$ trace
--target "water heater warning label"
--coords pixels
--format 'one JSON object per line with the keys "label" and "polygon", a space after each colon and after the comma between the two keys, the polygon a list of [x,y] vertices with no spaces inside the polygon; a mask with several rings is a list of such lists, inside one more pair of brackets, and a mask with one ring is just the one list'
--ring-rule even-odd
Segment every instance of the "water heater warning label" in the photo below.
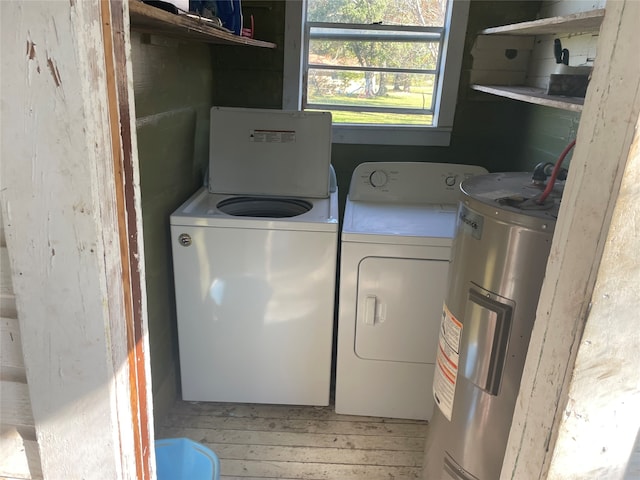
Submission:
{"label": "water heater warning label", "polygon": [[433,392],[434,398],[441,411],[449,421],[451,420],[453,403],[455,394],[459,359],[459,349],[462,330],[462,324],[453,315],[445,304],[443,308],[436,363],[437,363],[433,386]]}
{"label": "water heater warning label", "polygon": [[296,132],[292,130],[250,130],[249,140],[252,142],[261,143],[295,143],[296,139]]}

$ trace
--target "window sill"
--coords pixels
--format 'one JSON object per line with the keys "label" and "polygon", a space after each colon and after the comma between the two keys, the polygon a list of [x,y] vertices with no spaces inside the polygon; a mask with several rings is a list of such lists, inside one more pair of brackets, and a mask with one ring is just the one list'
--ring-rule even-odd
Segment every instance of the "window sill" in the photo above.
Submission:
{"label": "window sill", "polygon": [[334,124],[332,132],[332,143],[343,144],[393,145],[441,146],[449,146],[451,133],[451,128],[384,126],[361,126],[339,125]]}

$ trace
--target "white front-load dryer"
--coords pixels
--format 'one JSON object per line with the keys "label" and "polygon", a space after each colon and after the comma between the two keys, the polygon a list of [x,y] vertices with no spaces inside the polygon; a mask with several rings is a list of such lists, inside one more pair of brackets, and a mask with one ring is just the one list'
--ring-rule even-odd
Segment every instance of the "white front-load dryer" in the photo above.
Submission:
{"label": "white front-load dryer", "polygon": [[330,188],[330,115],[309,113],[213,108],[212,113],[212,133],[209,189],[202,188],[170,216],[182,391],[183,400],[316,405],[329,405],[338,225],[337,188]]}
{"label": "white front-load dryer", "polygon": [[438,332],[447,279],[460,181],[487,170],[476,166],[404,162],[361,163],[353,173],[343,224],[341,246],[335,408],[337,413],[413,419],[429,419],[433,409],[432,385],[438,340]]}

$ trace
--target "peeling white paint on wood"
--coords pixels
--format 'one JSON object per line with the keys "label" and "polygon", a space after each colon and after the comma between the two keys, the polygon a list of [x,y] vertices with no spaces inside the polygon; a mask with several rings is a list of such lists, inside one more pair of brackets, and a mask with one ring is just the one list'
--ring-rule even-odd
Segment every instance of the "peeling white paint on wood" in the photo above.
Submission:
{"label": "peeling white paint on wood", "polygon": [[6,368],[17,369],[22,369],[24,372],[24,361],[22,351],[20,332],[19,326],[17,318],[0,318],[0,372],[4,372]]}
{"label": "peeling white paint on wood", "polygon": [[2,246],[0,249],[0,294],[4,296],[8,296],[13,295],[13,287],[11,277],[11,271],[9,267],[9,255],[6,246]]}
{"label": "peeling white paint on wood", "polygon": [[40,458],[35,435],[34,423],[28,388],[26,384],[26,375],[21,343],[20,327],[15,306],[15,297],[12,284],[8,250],[6,246],[2,214],[0,210],[0,303],[0,372],[0,478],[31,479],[42,479]]}
{"label": "peeling white paint on wood", "polygon": [[0,208],[0,317],[18,318],[15,305],[15,297],[13,292],[13,288],[8,250],[6,244],[4,232],[3,219]]}
{"label": "peeling white paint on wood", "polygon": [[[116,0],[101,3],[108,93],[110,110],[112,141],[114,153],[115,193],[120,232],[119,237],[120,242],[123,292],[125,303],[125,326],[128,342],[127,348],[122,350],[122,359],[126,355],[129,369],[128,378],[120,377],[124,394],[130,386],[133,439],[133,446],[138,480],[152,479],[155,474],[155,462],[152,394],[144,265],[144,249],[139,162],[138,164],[131,49],[129,3]],[[113,326],[119,326],[119,317],[111,317]],[[116,359],[116,349],[112,349],[115,364],[119,363]]]}
{"label": "peeling white paint on wood", "polygon": [[2,461],[0,464],[0,478],[11,480],[15,479],[28,480],[39,480],[43,478],[40,466],[40,462],[36,442],[24,435],[15,427],[2,427],[0,430],[0,458]]}
{"label": "peeling white paint on wood", "polygon": [[31,411],[31,404],[27,384],[21,382],[3,381],[1,386],[0,395],[0,401],[3,424],[19,427],[34,427],[34,420]]}
{"label": "peeling white paint on wood", "polygon": [[635,441],[640,429],[640,364],[638,360],[638,348],[640,344],[640,330],[638,326],[640,307],[640,260],[637,253],[640,249],[640,122],[639,121],[614,212],[583,336],[580,344],[562,421],[548,477],[560,480],[592,478],[617,480],[623,477],[632,453]]}
{"label": "peeling white paint on wood", "polygon": [[[598,45],[598,56],[582,115],[578,137],[541,294],[502,471],[501,479],[537,479],[620,478],[619,456],[629,455],[636,437],[630,435],[630,427],[619,430],[613,425],[601,429],[607,418],[618,413],[626,415],[629,411],[618,402],[632,402],[637,411],[638,365],[620,365],[620,357],[632,362],[637,355],[637,285],[632,280],[638,276],[616,279],[614,258],[606,257],[599,274],[598,270],[616,201],[627,205],[624,219],[613,217],[614,221],[630,221],[629,212],[637,212],[639,204],[617,197],[627,163],[640,110],[640,65],[637,61],[637,26],[640,21],[640,1],[608,1]],[[614,285],[636,297],[629,309],[621,303],[626,292],[609,293],[611,300],[593,297],[594,311],[588,312],[597,275],[599,284],[606,290]],[[601,454],[602,468],[595,476],[580,473],[580,463],[591,469],[594,458],[587,459],[595,445],[619,448],[617,453]],[[637,224],[632,220],[635,235],[619,243],[636,252],[640,246],[637,233]],[[637,412],[624,418],[637,430]],[[581,343],[584,321],[588,321],[587,337]],[[593,375],[602,379],[585,384],[586,378]],[[619,332],[607,331],[616,325],[623,327]],[[586,426],[587,416],[594,419],[593,425]],[[573,373],[576,354],[581,360]],[[590,359],[590,350],[600,357]],[[598,364],[611,359],[611,365]],[[617,248],[614,239],[609,248]]]}
{"label": "peeling white paint on wood", "polygon": [[45,479],[71,478],[136,479],[136,463],[133,438],[121,261],[118,239],[118,219],[114,197],[114,175],[101,14],[99,2],[0,2],[3,94],[2,115],[3,138],[2,149],[2,203],[7,244],[9,249],[30,395]]}

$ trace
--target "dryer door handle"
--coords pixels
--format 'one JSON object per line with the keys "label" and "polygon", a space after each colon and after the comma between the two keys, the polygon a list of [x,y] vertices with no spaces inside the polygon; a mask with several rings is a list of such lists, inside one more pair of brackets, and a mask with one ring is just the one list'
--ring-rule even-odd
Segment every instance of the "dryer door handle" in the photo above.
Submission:
{"label": "dryer door handle", "polygon": [[365,299],[364,318],[364,323],[367,325],[375,325],[377,306],[377,297],[374,295],[367,295]]}

